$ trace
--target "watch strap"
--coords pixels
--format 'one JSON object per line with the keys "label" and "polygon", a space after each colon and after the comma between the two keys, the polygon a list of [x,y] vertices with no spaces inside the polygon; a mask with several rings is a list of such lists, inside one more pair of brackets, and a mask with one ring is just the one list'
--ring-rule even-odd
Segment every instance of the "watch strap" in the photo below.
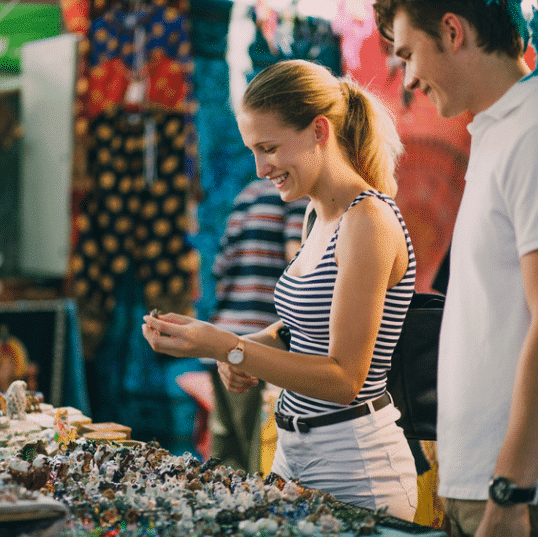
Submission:
{"label": "watch strap", "polygon": [[523,488],[515,487],[512,489],[511,500],[514,503],[532,503],[536,495],[536,487],[528,488]]}
{"label": "watch strap", "polygon": [[515,486],[511,480],[502,476],[493,476],[490,481],[489,489],[490,497],[494,502],[502,506],[507,506],[515,504],[536,504],[538,498],[536,486],[527,488]]}

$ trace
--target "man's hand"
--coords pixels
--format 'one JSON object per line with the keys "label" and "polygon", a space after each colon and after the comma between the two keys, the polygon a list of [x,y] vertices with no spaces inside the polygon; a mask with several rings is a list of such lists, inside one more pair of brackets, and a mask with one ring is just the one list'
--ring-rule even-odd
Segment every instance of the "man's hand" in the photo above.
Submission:
{"label": "man's hand", "polygon": [[502,507],[495,504],[492,500],[488,500],[483,519],[474,537],[530,537],[530,522],[528,508],[526,504],[520,504],[507,507]]}

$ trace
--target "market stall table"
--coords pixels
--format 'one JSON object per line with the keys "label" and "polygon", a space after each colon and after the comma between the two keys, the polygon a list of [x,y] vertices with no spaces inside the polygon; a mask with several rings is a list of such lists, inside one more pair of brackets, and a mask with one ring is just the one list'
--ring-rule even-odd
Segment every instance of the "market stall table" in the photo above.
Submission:
{"label": "market stall table", "polygon": [[[375,534],[387,537],[402,537],[410,535],[447,536],[443,532],[386,516],[382,511],[376,512],[343,504],[324,492],[306,488],[296,481],[286,482],[277,476],[258,473],[253,475],[221,465],[219,461],[211,458],[203,462],[191,454],[172,455],[155,442],[144,443],[133,440],[111,441],[108,427],[123,428],[118,424],[96,426],[87,434],[91,436],[101,429],[101,439],[73,436],[74,428],[68,424],[67,416],[80,423],[80,430],[88,427],[87,419],[73,408],[47,408],[46,414],[54,416],[54,427],[40,427],[46,420],[11,420],[9,428],[0,429],[0,535],[42,537],[50,535],[68,537],[125,537],[160,536],[164,537],[227,536],[243,537],[249,535],[291,537],[304,535],[346,537]],[[29,427],[20,426],[28,421]]]}

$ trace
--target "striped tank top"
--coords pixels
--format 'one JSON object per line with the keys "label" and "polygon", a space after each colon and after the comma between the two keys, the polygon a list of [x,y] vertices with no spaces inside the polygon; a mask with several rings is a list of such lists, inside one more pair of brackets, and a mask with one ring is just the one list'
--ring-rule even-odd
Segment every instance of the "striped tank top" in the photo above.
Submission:
{"label": "striped tank top", "polygon": [[[391,358],[401,330],[414,290],[416,267],[415,257],[409,234],[398,207],[391,198],[377,191],[370,190],[361,193],[351,204],[350,208],[369,196],[375,196],[388,204],[394,211],[403,229],[407,244],[409,260],[407,269],[401,281],[386,292],[382,320],[376,341],[370,368],[365,383],[351,405],[344,405],[298,394],[284,389],[279,400],[278,411],[288,415],[310,415],[333,412],[380,396],[386,391],[386,375],[391,366]],[[290,352],[319,355],[328,355],[329,343],[329,321],[333,292],[338,270],[335,260],[335,249],[340,225],[339,223],[319,264],[312,273],[299,277],[289,275],[287,268],[277,283],[275,290],[275,307],[284,324],[289,327],[291,334]],[[289,264],[288,268],[299,254],[300,250]]]}

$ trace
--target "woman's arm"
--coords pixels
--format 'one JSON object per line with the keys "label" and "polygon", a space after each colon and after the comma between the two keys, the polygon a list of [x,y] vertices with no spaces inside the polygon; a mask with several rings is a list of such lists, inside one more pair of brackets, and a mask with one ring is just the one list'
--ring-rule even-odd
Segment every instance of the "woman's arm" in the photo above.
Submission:
{"label": "woman's arm", "polygon": [[[407,265],[407,250],[402,229],[391,208],[379,200],[367,199],[348,211],[342,221],[336,253],[339,267],[330,314],[330,339],[328,356],[322,356],[288,352],[277,343],[275,332],[278,323],[252,337],[245,338],[245,351],[241,369],[256,377],[283,388],[312,397],[344,404],[350,403],[361,389],[368,372],[381,320],[386,291],[395,273],[396,260],[405,252],[406,261],[403,273]],[[159,319],[145,317],[144,334],[154,350],[176,356],[208,356],[225,363],[228,352],[236,346],[239,337],[204,322],[173,314],[168,314]],[[159,336],[158,332],[168,334],[172,337]]]}

